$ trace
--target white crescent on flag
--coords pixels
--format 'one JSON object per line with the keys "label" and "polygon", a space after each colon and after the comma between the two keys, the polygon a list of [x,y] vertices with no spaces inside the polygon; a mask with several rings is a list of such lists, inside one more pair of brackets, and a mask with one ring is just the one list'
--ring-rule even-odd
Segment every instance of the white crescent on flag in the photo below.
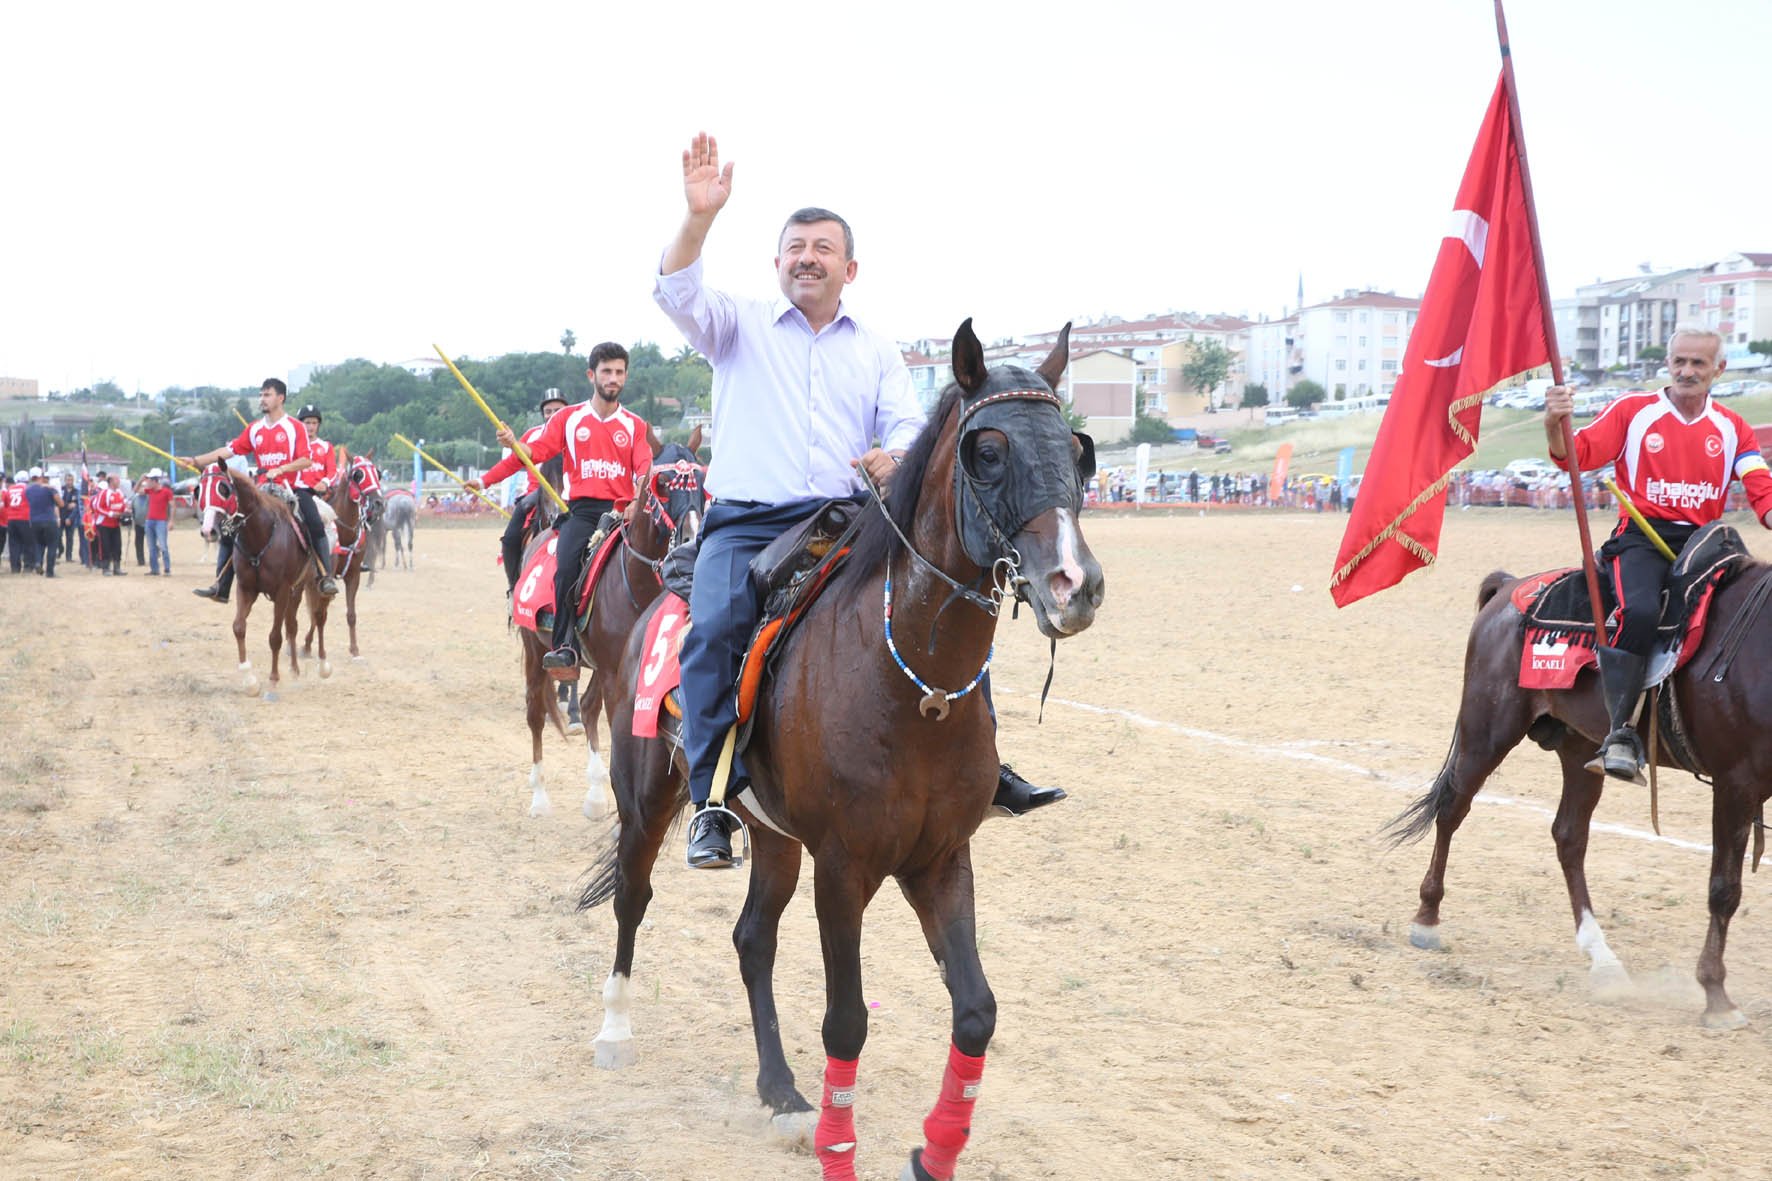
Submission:
{"label": "white crescent on flag", "polygon": [[[1446,237],[1459,239],[1470,252],[1479,270],[1483,267],[1487,243],[1488,225],[1486,220],[1471,210],[1453,210],[1451,217],[1451,225]],[[1457,366],[1462,358],[1462,346],[1445,357],[1425,360],[1425,364],[1432,367],[1447,368]]]}

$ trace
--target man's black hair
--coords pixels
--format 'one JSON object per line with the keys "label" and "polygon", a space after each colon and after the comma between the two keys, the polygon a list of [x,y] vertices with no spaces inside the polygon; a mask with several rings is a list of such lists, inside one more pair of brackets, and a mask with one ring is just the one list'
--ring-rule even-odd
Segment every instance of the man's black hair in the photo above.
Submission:
{"label": "man's black hair", "polygon": [[594,346],[589,355],[586,369],[594,371],[605,361],[621,360],[625,366],[629,361],[628,351],[618,343],[606,341]]}
{"label": "man's black hair", "polygon": [[280,396],[286,399],[288,392],[286,384],[283,380],[274,377],[266,379],[261,385],[261,392],[267,389],[273,390]]}

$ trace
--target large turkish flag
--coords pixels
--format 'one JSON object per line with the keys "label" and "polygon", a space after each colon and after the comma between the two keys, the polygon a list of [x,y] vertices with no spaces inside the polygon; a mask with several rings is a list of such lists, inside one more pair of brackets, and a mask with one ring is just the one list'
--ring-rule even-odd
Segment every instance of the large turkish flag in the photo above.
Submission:
{"label": "large turkish flag", "polygon": [[1387,407],[1336,562],[1329,590],[1340,607],[1391,585],[1435,559],[1443,519],[1447,479],[1452,468],[1475,451],[1483,393],[1500,382],[1549,361],[1536,255],[1505,75],[1497,84],[1465,174],[1407,349],[1402,371]]}

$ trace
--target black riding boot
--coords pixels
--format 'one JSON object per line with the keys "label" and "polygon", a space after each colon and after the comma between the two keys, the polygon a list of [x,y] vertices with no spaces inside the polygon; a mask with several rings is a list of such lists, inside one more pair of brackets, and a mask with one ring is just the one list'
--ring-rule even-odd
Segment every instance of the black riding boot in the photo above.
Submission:
{"label": "black riding boot", "polygon": [[1621,649],[1600,646],[1597,653],[1604,698],[1608,709],[1611,731],[1585,769],[1641,785],[1648,784],[1641,771],[1646,762],[1642,742],[1633,726],[1642,695],[1647,667],[1646,657]]}
{"label": "black riding boot", "polygon": [[703,803],[692,816],[688,828],[687,865],[692,868],[711,869],[733,868],[736,864],[731,847],[730,834],[739,824],[739,818],[727,808]]}
{"label": "black riding boot", "polygon": [[1000,764],[997,788],[991,805],[1004,814],[1012,817],[1021,815],[1031,810],[1064,800],[1068,794],[1061,788],[1035,786],[1020,776],[1007,764]]}
{"label": "black riding boot", "polygon": [[317,589],[322,596],[331,597],[338,593],[338,583],[332,572],[332,558],[326,538],[325,528],[313,494],[305,488],[297,491],[297,501],[310,543],[318,581]]}

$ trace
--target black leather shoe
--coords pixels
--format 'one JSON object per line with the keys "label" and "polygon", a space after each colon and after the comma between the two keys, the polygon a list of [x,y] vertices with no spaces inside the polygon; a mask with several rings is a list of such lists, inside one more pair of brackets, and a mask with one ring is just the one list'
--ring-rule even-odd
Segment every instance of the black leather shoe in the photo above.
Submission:
{"label": "black leather shoe", "polygon": [[213,600],[218,603],[225,604],[229,602],[229,593],[218,584],[193,589],[192,593],[197,596]]}
{"label": "black leather shoe", "polygon": [[730,840],[732,814],[722,808],[704,807],[692,816],[688,829],[687,863],[691,868],[710,869],[730,868],[734,865]]}
{"label": "black leather shoe", "polygon": [[1008,816],[1020,816],[1031,810],[1064,800],[1068,794],[1061,788],[1035,786],[1020,776],[1007,764],[1000,764],[997,788],[992,803],[993,808]]}
{"label": "black leather shoe", "polygon": [[543,667],[549,669],[573,669],[577,667],[578,663],[576,652],[567,646],[549,651],[544,655],[541,662]]}

